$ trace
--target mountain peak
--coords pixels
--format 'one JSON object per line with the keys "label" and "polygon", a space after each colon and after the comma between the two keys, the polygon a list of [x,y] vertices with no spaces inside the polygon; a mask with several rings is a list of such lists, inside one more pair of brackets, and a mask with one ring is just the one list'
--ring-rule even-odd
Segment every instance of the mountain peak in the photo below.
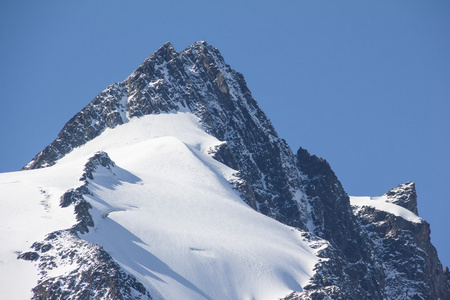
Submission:
{"label": "mountain peak", "polygon": [[208,43],[204,40],[201,40],[197,41],[190,46],[192,47],[207,47],[208,45]]}
{"label": "mountain peak", "polygon": [[145,60],[143,64],[144,64],[150,61],[154,61],[155,59],[162,62],[163,61],[169,61],[178,55],[178,54],[175,50],[172,44],[168,41],[169,42],[164,43],[160,48],[153,53]]}
{"label": "mountain peak", "polygon": [[387,192],[385,195],[387,198],[386,202],[392,203],[401,206],[418,215],[417,204],[417,196],[415,186],[415,182],[410,181],[404,184],[401,184]]}
{"label": "mountain peak", "polygon": [[[35,203],[52,213],[47,204],[56,190],[66,191],[59,199],[61,211],[70,206],[77,213],[58,242],[62,246],[47,254],[48,247],[34,247],[34,251],[25,253],[23,259],[48,260],[50,253],[56,262],[61,257],[72,260],[65,252],[81,245],[93,252],[82,265],[94,268],[100,264],[105,266],[103,275],[117,274],[118,282],[113,287],[124,286],[145,297],[196,299],[237,299],[253,294],[256,299],[267,299],[266,290],[273,289],[273,298],[289,300],[325,298],[372,299],[391,299],[385,295],[403,294],[409,286],[418,287],[417,291],[432,290],[434,283],[426,281],[403,281],[384,274],[396,274],[400,267],[411,262],[410,256],[398,257],[398,266],[384,250],[394,253],[403,244],[415,251],[416,246],[390,227],[380,232],[393,232],[391,236],[377,235],[376,227],[370,232],[367,225],[387,216],[385,226],[401,224],[413,228],[421,227],[418,237],[421,244],[429,234],[427,223],[401,218],[369,205],[353,213],[349,198],[328,162],[300,148],[295,156],[286,142],[278,136],[270,121],[253,98],[242,75],[226,64],[218,49],[200,40],[178,53],[168,41],[151,55],[123,82],[110,85],[67,123],[54,141],[33,159],[24,169],[52,168],[12,175],[20,177],[45,175],[33,191],[42,191]],[[417,214],[417,199],[414,182],[408,182],[388,191],[382,200],[410,215]],[[427,243],[422,252],[433,260],[426,266],[420,255],[411,263],[422,268],[424,278],[433,278],[440,273],[437,255]],[[72,270],[49,285],[44,281],[34,290],[49,293],[57,286],[72,287],[84,273]],[[448,294],[439,291],[426,294],[415,292],[415,298],[426,299]],[[74,189],[72,176],[80,177],[82,166],[86,161],[81,185]],[[16,188],[17,203],[29,197]],[[120,266],[125,266],[134,277],[121,276]],[[85,284],[86,289],[98,289],[94,284]],[[8,178],[6,183],[27,182]],[[107,259],[100,261],[96,257],[97,253]],[[259,259],[256,255],[260,249],[264,255]],[[54,229],[62,232],[58,221]],[[382,241],[392,242],[386,248]],[[41,264],[45,270],[53,266]],[[381,242],[374,244],[374,236]],[[255,274],[262,274],[255,282]],[[113,212],[114,220],[108,217]],[[111,260],[106,252],[111,251]]]}
{"label": "mountain peak", "polygon": [[161,48],[168,47],[172,47],[173,49],[173,46],[170,41],[168,41],[164,43],[163,46],[159,47]]}

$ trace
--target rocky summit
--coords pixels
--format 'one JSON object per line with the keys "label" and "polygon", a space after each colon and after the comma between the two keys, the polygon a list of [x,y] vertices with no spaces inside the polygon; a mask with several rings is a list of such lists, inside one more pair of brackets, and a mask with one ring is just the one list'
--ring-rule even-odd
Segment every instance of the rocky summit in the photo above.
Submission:
{"label": "rocky summit", "polygon": [[[18,238],[0,249],[4,266],[0,270],[1,278],[28,278],[20,288],[24,296],[34,299],[373,299],[450,299],[449,271],[443,269],[431,240],[429,223],[418,217],[416,189],[413,182],[399,185],[380,197],[349,197],[328,162],[301,148],[294,152],[276,132],[272,124],[253,98],[242,75],[226,64],[218,49],[200,40],[179,53],[168,42],[150,56],[124,81],[110,85],[69,121],[54,140],[19,172],[0,174],[0,192],[9,198],[0,204],[17,212],[14,219],[3,214],[0,223]],[[15,289],[5,287],[2,293],[16,299]],[[20,207],[34,207],[32,213]],[[13,252],[17,260],[10,259]]]}

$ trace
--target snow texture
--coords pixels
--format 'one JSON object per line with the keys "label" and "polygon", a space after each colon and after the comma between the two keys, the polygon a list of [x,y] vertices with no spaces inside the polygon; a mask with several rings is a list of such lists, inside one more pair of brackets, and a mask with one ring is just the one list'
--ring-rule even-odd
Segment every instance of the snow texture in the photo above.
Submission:
{"label": "snow texture", "polygon": [[[94,207],[90,211],[95,223],[88,233],[79,235],[82,240],[104,248],[122,268],[140,281],[155,299],[276,299],[295,291],[301,291],[313,274],[313,269],[317,262],[316,251],[300,231],[260,214],[248,206],[229,182],[236,171],[213,159],[209,153],[210,149],[223,143],[205,132],[196,116],[188,112],[178,112],[134,118],[114,129],[106,129],[102,135],[75,149],[49,168],[3,174],[0,178],[0,189],[5,198],[1,201],[2,239],[11,242],[1,244],[2,275],[8,284],[2,284],[0,294],[7,295],[9,299],[27,298],[31,295],[29,291],[36,283],[38,275],[31,262],[16,259],[16,251],[26,251],[32,242],[44,239],[45,234],[73,226],[76,222],[73,209],[59,207],[59,199],[65,191],[80,186],[79,179],[83,172],[83,167],[96,152],[105,151],[115,163],[112,167],[99,167],[89,176],[84,177],[90,192],[83,197]],[[46,278],[66,276],[78,266],[59,262],[58,267],[46,273]],[[18,290],[10,288],[17,279],[28,281],[27,288]],[[19,225],[15,220],[19,216],[29,221]]]}

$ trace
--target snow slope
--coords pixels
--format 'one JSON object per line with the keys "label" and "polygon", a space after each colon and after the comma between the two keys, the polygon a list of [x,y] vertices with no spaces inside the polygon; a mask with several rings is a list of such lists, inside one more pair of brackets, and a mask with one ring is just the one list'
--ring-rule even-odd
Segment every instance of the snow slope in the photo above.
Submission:
{"label": "snow slope", "polygon": [[[43,239],[50,232],[70,227],[76,222],[73,210],[64,209],[59,207],[60,197],[67,189],[79,185],[78,179],[82,168],[78,170],[71,168],[63,168],[59,166],[51,169],[43,169],[24,172],[0,173],[0,294],[2,299],[31,299],[31,288],[36,285],[38,278],[37,272],[32,263],[17,259],[17,251],[27,251],[34,241]],[[20,281],[20,288],[17,287]]]}
{"label": "snow slope", "polygon": [[0,239],[9,242],[1,244],[0,294],[15,299],[31,297],[31,293],[8,288],[4,281],[12,272],[16,278],[24,276],[30,289],[38,278],[31,262],[16,260],[14,251],[27,251],[30,245],[52,231],[72,226],[75,222],[72,208],[59,208],[59,198],[67,189],[80,186],[79,178],[88,159],[99,151],[105,151],[117,165],[111,169],[99,168],[89,182],[90,195],[85,195],[85,199],[94,207],[90,211],[96,225],[80,238],[101,246],[126,270],[143,283],[154,299],[275,299],[286,296],[293,291],[300,291],[314,273],[313,269],[318,260],[315,254],[319,249],[304,238],[301,232],[256,212],[245,204],[229,182],[235,171],[213,159],[208,152],[221,142],[204,131],[197,118],[189,112],[177,112],[133,118],[127,123],[112,129],[107,129],[99,136],[73,151],[49,168],[0,175]]}

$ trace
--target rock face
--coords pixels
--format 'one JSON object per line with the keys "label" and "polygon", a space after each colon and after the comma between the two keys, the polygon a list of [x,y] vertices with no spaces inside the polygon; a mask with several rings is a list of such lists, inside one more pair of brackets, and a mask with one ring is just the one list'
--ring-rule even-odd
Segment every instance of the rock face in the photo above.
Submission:
{"label": "rock face", "polygon": [[[354,206],[354,212],[364,230],[373,242],[376,255],[382,263],[385,281],[385,294],[387,299],[449,299],[450,291],[442,266],[438,258],[437,253],[430,240],[430,225],[422,219],[418,222],[409,221],[392,213],[367,206]],[[417,213],[416,201],[417,197],[414,182],[409,182],[392,189],[379,200],[395,204]]]}
{"label": "rock face", "polygon": [[125,112],[126,108],[127,94],[123,84],[116,83],[111,85],[93,99],[91,103],[69,120],[61,131],[56,139],[41,152],[28,164],[22,169],[35,169],[53,165],[59,159],[77,147],[98,136],[107,128],[113,128],[127,121]]}
{"label": "rock face", "polygon": [[[127,122],[131,118],[154,114],[182,111],[191,111],[197,116],[207,132],[225,142],[211,151],[213,157],[237,171],[241,180],[232,183],[241,194],[245,202],[256,210],[285,224],[311,232],[311,239],[318,237],[328,240],[329,246],[318,255],[324,259],[316,266],[316,274],[304,291],[286,295],[287,299],[322,299],[329,297],[336,299],[400,299],[414,295],[428,299],[438,296],[445,300],[450,298],[449,288],[435,251],[429,241],[429,224],[411,224],[370,208],[353,211],[348,197],[336,176],[326,161],[310,154],[301,147],[295,156],[285,141],[278,136],[269,120],[253,98],[242,75],[228,66],[217,49],[200,40],[178,54],[168,42],[149,57],[124,82],[112,84],[66,124],[56,139],[25,166],[25,170],[50,166],[75,148],[98,136],[107,128],[113,128]],[[82,179],[85,184],[66,193],[61,202],[63,206],[74,205],[77,209],[78,225],[68,234],[77,244],[76,233],[89,230],[89,204],[83,200],[83,193],[89,193],[88,180],[92,178],[95,167],[109,168],[113,165],[104,154],[99,154],[86,165],[85,174]],[[101,292],[113,287],[127,287],[128,291],[115,294],[114,299],[127,299],[128,295],[138,295],[143,298],[150,297],[137,281],[119,269],[101,249],[86,246],[93,251],[88,261],[95,265],[100,257],[100,263],[104,268],[113,270],[102,282]],[[417,214],[417,200],[413,182],[389,191],[386,196],[391,203],[402,206]],[[54,286],[43,279],[35,292],[37,299],[48,296]],[[33,252],[22,254],[22,258],[42,261],[42,247]],[[414,272],[407,273],[403,266],[415,265]],[[74,281],[68,277],[60,285],[67,285]]]}
{"label": "rock face", "polygon": [[310,155],[307,150],[300,148],[296,154],[298,168],[308,177],[303,188],[311,203],[311,213],[315,228],[314,233],[330,242],[331,246],[324,250],[321,256],[329,260],[322,262],[312,286],[307,288],[307,290],[325,289],[334,293],[326,292],[334,298],[346,298],[350,296],[356,299],[383,299],[383,274],[379,271],[380,263],[375,256],[372,243],[364,233],[352,212],[348,196],[327,161],[314,155]]}

